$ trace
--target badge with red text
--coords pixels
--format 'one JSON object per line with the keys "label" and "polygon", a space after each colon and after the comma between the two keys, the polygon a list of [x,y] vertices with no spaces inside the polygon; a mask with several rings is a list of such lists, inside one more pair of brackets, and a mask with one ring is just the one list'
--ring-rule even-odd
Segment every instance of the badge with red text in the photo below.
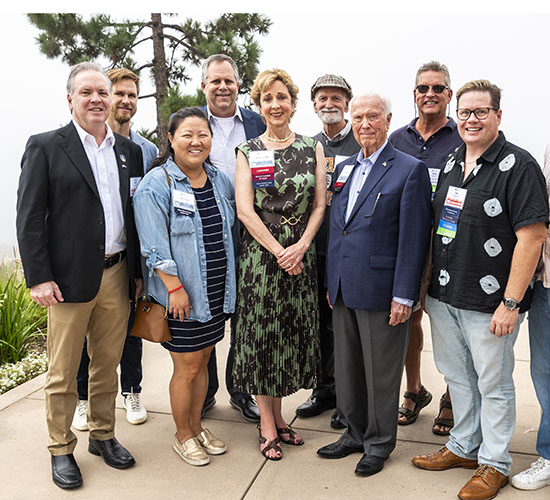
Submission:
{"label": "badge with red text", "polygon": [[467,190],[465,189],[452,186],[449,186],[437,231],[437,234],[443,236],[454,239],[456,236],[459,217],[464,205],[467,192]]}
{"label": "badge with red text", "polygon": [[343,187],[348,179],[354,167],[353,163],[345,166],[334,184],[333,189],[335,192],[339,192]]}
{"label": "badge with red text", "polygon": [[274,172],[275,168],[274,155],[274,151],[251,151],[249,159],[252,177],[252,185],[254,189],[263,188],[274,187],[275,184],[274,179]]}

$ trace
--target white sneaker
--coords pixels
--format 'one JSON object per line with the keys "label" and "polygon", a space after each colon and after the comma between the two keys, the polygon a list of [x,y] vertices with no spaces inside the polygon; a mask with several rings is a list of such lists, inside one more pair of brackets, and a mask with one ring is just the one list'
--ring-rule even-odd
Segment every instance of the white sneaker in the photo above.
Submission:
{"label": "white sneaker", "polygon": [[535,462],[533,462],[529,468],[513,476],[511,480],[512,485],[517,488],[523,490],[535,490],[550,485],[550,460],[541,457]]}
{"label": "white sneaker", "polygon": [[143,423],[147,420],[147,412],[140,400],[140,394],[132,392],[131,393],[123,394],[123,403],[127,413],[126,414],[128,422],[135,425]]}
{"label": "white sneaker", "polygon": [[81,400],[79,399],[76,406],[75,411],[72,422],[72,427],[79,431],[88,431],[89,429],[87,420],[88,402],[87,400]]}

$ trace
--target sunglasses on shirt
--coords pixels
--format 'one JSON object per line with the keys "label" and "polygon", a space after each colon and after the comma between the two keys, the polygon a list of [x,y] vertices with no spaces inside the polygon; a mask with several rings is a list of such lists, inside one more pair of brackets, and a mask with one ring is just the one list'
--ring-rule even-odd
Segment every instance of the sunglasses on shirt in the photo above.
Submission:
{"label": "sunglasses on shirt", "polygon": [[415,89],[417,91],[422,94],[426,94],[430,88],[432,89],[435,94],[440,94],[445,90],[449,88],[448,86],[444,85],[417,85]]}

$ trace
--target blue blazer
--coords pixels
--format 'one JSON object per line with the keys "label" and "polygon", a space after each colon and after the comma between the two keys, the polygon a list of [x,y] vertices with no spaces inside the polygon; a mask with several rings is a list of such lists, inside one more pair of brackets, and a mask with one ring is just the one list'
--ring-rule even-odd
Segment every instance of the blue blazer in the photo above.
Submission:
{"label": "blue blazer", "polygon": [[[427,168],[424,163],[396,149],[388,142],[378,158],[366,180],[347,223],[345,218],[350,186],[350,177],[340,192],[335,192],[332,200],[327,261],[327,280],[330,302],[334,304],[340,290],[345,305],[351,309],[370,310],[390,310],[393,296],[418,301],[421,277],[428,253],[431,225],[431,187]],[[345,165],[356,163],[357,154],[338,164],[334,177],[336,180]]]}
{"label": "blue blazer", "polygon": [[[243,121],[245,131],[246,139],[251,139],[257,137],[266,131],[266,126],[263,121],[259,114],[251,110],[245,108],[239,107]],[[201,109],[207,113],[207,106],[203,106]]]}

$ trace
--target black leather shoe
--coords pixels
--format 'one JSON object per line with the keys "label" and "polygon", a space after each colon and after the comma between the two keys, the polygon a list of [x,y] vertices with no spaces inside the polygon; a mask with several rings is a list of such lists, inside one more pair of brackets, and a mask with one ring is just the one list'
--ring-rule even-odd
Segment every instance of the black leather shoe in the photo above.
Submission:
{"label": "black leather shoe", "polygon": [[386,458],[364,454],[355,468],[355,474],[361,476],[370,476],[380,472],[383,468]]}
{"label": "black leather shoe", "polygon": [[343,458],[353,453],[358,453],[363,452],[363,447],[350,447],[343,444],[338,441],[325,446],[317,450],[317,454],[323,458],[336,459]]}
{"label": "black leather shoe", "polygon": [[316,416],[321,414],[325,411],[336,407],[336,398],[334,397],[320,399],[322,398],[313,397],[304,403],[297,407],[296,412],[297,415],[303,418],[308,418]]}
{"label": "black leather shoe", "polygon": [[243,418],[248,421],[256,423],[260,422],[260,414],[256,404],[252,397],[249,395],[245,395],[244,397],[237,399],[231,397],[229,401],[231,406],[235,409],[239,410]]}
{"label": "black leather shoe", "polygon": [[83,482],[80,470],[74,458],[73,454],[67,454],[65,455],[51,456],[52,476],[53,482],[59,487],[65,489],[73,489],[81,486]]}
{"label": "black leather shoe", "polygon": [[116,438],[112,438],[104,441],[95,440],[90,438],[88,450],[91,454],[102,457],[105,463],[110,466],[119,469],[125,469],[135,465],[135,460],[129,452],[118,442]]}
{"label": "black leather shoe", "polygon": [[345,422],[345,420],[343,416],[339,411],[337,408],[332,415],[330,421],[330,426],[335,429],[345,429],[347,426]]}
{"label": "black leather shoe", "polygon": [[216,404],[216,400],[214,396],[212,396],[212,397],[204,401],[203,408],[201,413],[201,417],[203,417],[206,412],[213,408]]}

